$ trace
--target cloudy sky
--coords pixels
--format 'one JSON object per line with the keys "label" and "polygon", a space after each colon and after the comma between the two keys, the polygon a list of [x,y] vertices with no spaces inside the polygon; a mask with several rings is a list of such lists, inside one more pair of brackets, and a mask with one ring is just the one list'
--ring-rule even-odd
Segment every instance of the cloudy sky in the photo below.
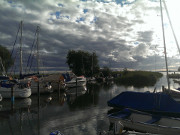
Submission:
{"label": "cloudy sky", "polygon": [[[100,67],[107,66],[114,69],[121,69],[125,68],[137,70],[160,70],[165,69],[165,65],[163,43],[162,26],[161,21],[160,4],[159,0],[0,0],[0,44],[7,47],[11,52],[15,41],[20,21],[23,20],[23,37],[22,41],[23,45],[24,65],[26,65],[27,59],[31,50],[35,36],[36,27],[40,25],[39,42],[39,47],[41,63],[46,70],[53,71],[68,70],[68,67],[66,63],[66,57],[68,50],[84,50],[90,52],[90,53],[95,52],[98,56]],[[176,70],[180,65],[180,55],[178,51],[176,42],[175,42],[168,18],[165,9],[163,12],[164,17],[165,39],[167,49],[168,63],[169,69]],[[177,39],[180,42],[178,38],[180,35],[180,20],[178,15],[180,2],[179,0],[166,0],[166,4]],[[19,44],[19,35],[15,46],[15,50],[18,50]],[[16,54],[14,50],[14,56]]]}

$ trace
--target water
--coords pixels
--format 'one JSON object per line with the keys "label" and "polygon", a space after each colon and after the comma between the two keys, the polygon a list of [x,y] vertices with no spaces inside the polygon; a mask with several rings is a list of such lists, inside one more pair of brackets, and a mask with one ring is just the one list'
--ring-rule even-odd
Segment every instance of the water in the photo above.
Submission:
{"label": "water", "polygon": [[[24,99],[15,99],[14,109],[12,109],[10,100],[3,100],[0,104],[0,135],[48,135],[50,132],[58,130],[67,135],[97,135],[101,131],[107,131],[109,128],[109,122],[107,117],[107,113],[111,108],[107,106],[107,101],[109,100],[123,91],[131,90],[132,91],[153,91],[156,86],[156,91],[160,91],[162,85],[167,86],[166,80],[165,76],[159,80],[156,85],[152,87],[136,88],[132,87],[118,86],[112,83],[108,84],[99,84],[87,86],[87,90],[81,89],[76,90],[76,89],[68,91],[66,94],[62,92],[59,96],[57,91],[49,95],[41,95],[39,107],[38,104],[38,99],[36,95],[32,95],[30,98]],[[171,86],[176,88],[180,85],[174,84],[171,79]],[[49,97],[52,97],[52,101],[48,103]]]}

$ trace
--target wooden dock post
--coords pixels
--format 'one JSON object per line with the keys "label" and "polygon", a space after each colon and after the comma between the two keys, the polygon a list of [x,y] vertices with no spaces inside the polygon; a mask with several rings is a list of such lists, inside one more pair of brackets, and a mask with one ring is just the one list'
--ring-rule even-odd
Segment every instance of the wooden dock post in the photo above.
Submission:
{"label": "wooden dock post", "polygon": [[14,94],[14,87],[12,85],[11,90],[11,109],[13,112],[14,108],[14,99],[15,101]]}
{"label": "wooden dock post", "polygon": [[77,77],[76,79],[76,98],[77,96]]}
{"label": "wooden dock post", "polygon": [[60,100],[60,93],[61,81],[59,79],[58,84],[58,94]]}

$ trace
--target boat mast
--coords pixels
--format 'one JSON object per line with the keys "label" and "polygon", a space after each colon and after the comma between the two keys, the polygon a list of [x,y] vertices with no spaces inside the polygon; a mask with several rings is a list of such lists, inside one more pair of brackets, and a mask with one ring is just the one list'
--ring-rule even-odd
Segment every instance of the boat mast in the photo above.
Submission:
{"label": "boat mast", "polygon": [[180,55],[180,50],[178,42],[176,37],[172,23],[170,17],[167,7],[165,1],[163,1],[163,3],[165,7],[166,13],[170,24],[173,35],[178,49]]}
{"label": "boat mast", "polygon": [[23,64],[22,57],[22,26],[23,28],[22,24],[23,26],[23,21],[21,21],[20,24],[21,37],[20,38],[20,79],[22,77],[22,73],[23,69],[22,64]]}
{"label": "boat mast", "polygon": [[2,69],[2,74],[3,76],[7,76],[4,66],[2,60],[1,56],[0,59],[0,61]]}
{"label": "boat mast", "polygon": [[40,27],[38,25],[37,27],[37,74],[39,74],[39,31]]}
{"label": "boat mast", "polygon": [[92,64],[91,68],[92,72],[92,76],[90,77],[93,77],[93,73],[94,65],[94,51],[92,54]]}
{"label": "boat mast", "polygon": [[161,14],[161,20],[162,24],[163,38],[164,48],[165,60],[166,68],[167,80],[168,86],[168,90],[170,90],[170,86],[169,81],[168,71],[167,58],[166,45],[165,38],[164,25],[163,18],[162,5],[162,0],[160,0],[160,4]]}

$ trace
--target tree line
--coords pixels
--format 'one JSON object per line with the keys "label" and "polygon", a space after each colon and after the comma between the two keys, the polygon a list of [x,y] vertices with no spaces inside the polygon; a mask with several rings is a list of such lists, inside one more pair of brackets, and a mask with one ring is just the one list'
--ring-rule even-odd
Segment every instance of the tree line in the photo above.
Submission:
{"label": "tree line", "polygon": [[[105,69],[101,70],[99,64],[98,57],[95,52],[90,53],[90,52],[82,50],[76,50],[78,51],[73,50],[69,50],[66,57],[66,64],[68,64],[70,70],[72,70],[72,72],[79,76],[79,75],[92,76],[98,75],[101,71],[106,77],[107,76],[109,75],[111,71],[108,67],[104,67],[104,68]],[[4,67],[6,72],[7,72],[10,67],[14,64],[14,60],[11,56],[11,54],[9,50],[1,45],[0,46],[0,56],[2,60],[2,63]],[[0,73],[2,73],[3,69],[1,64],[0,67]]]}
{"label": "tree line", "polygon": [[5,70],[6,73],[8,69],[14,64],[14,60],[12,59],[11,54],[7,48],[2,46],[1,44],[0,46],[0,57],[2,61],[0,61],[1,62],[3,63],[0,63],[0,73],[4,71],[3,70],[2,64],[4,66]]}

